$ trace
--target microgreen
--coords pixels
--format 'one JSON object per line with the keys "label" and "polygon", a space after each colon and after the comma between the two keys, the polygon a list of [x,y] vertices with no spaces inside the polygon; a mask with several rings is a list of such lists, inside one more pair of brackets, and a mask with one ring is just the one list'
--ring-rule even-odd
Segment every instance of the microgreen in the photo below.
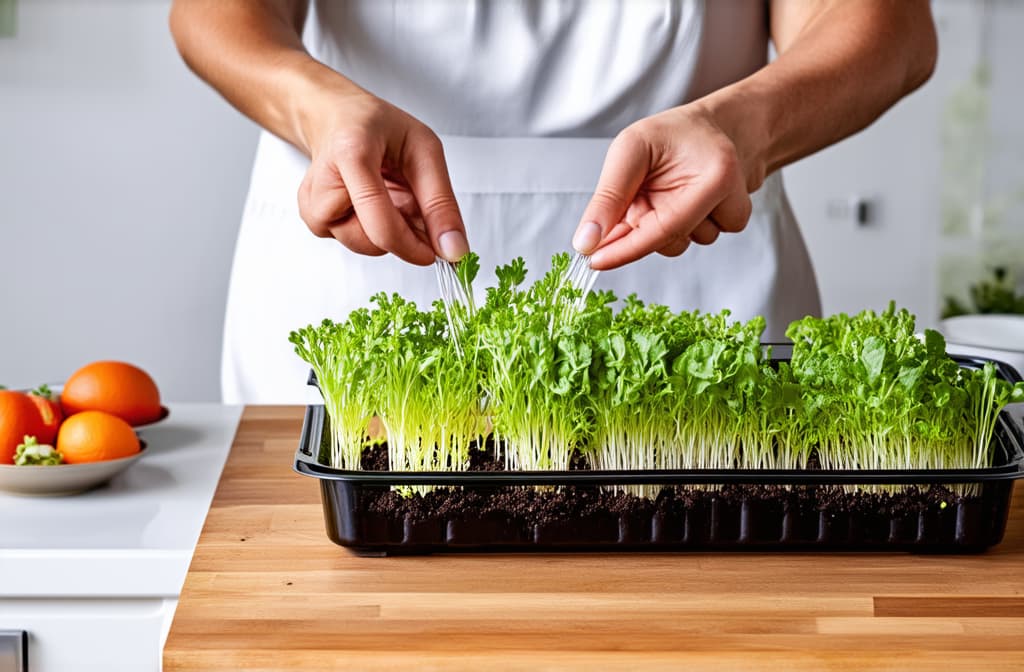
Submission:
{"label": "microgreen", "polygon": [[[377,294],[372,307],[353,311],[345,322],[325,321],[290,334],[297,353],[314,369],[330,420],[330,465],[359,470],[370,418],[378,415],[387,431],[389,467],[393,470],[462,470],[490,425],[497,454],[514,470],[566,470],[577,454],[599,469],[803,469],[815,458],[824,469],[913,469],[978,468],[992,464],[991,441],[1001,407],[1024,400],[1024,384],[1010,385],[990,363],[977,370],[962,368],[946,355],[943,337],[930,329],[918,338],[913,315],[892,305],[884,311],[797,320],[786,330],[794,345],[790,362],[773,362],[760,341],[766,323],[761,317],[738,323],[727,313],[673,312],[630,295],[615,310],[616,296],[609,291],[584,292],[564,281],[570,255],[555,255],[550,271],[528,287],[522,258],[496,269],[497,285],[487,288],[483,306],[459,314],[458,348],[451,332],[455,327],[440,300],[424,311],[398,295]],[[453,268],[466,293],[479,270],[479,260],[471,255]],[[640,488],[636,494],[656,495],[656,488]]]}

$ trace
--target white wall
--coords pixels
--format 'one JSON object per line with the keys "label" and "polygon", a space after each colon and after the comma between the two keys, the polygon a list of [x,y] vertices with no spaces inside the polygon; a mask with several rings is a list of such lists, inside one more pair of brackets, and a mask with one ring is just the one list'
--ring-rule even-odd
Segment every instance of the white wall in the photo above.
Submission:
{"label": "white wall", "polygon": [[[918,315],[921,326],[937,326],[942,293],[938,282],[940,248],[942,147],[940,140],[944,111],[953,92],[970,76],[980,50],[987,49],[994,65],[991,123],[994,141],[1019,151],[994,153],[993,184],[1024,189],[1020,118],[1024,100],[1019,83],[1020,64],[1024,62],[1024,4],[1013,0],[989,1],[991,42],[981,45],[983,0],[940,0],[933,3],[940,40],[939,62],[931,81],[901,102],[865,131],[784,170],[787,186],[815,264],[826,313],[884,308],[891,298]],[[873,200],[877,216],[868,226],[857,226],[851,219],[828,215],[839,204],[859,196]],[[947,283],[962,289],[975,278],[959,278]]]}
{"label": "white wall", "polygon": [[[0,40],[0,383],[17,386],[60,380],[85,361],[114,357],[136,362],[152,372],[169,400],[209,400],[219,398],[218,375],[223,308],[232,249],[255,141],[255,129],[189,73],[175,53],[165,24],[169,0],[19,0],[18,37]],[[931,83],[903,102],[867,131],[786,170],[786,180],[818,271],[826,312],[882,306],[891,298],[917,312],[927,325],[936,321],[936,263],[941,109],[953,86],[968,73],[975,46],[977,2],[937,1],[942,43],[939,68]],[[836,203],[857,195],[875,199],[878,217],[866,228],[827,213]],[[1024,35],[1024,12],[1008,2],[998,6],[1001,28],[1016,20]],[[1015,100],[1002,101],[1000,109],[1024,110],[1018,86]],[[1019,43],[1003,41],[1004,47],[1020,55]]]}
{"label": "white wall", "polygon": [[20,0],[17,37],[0,40],[0,383],[15,387],[62,380],[77,367],[93,359],[118,358],[137,363],[151,372],[169,400],[211,400],[219,398],[219,352],[228,274],[257,130],[188,72],[175,51],[167,27],[168,0]]}

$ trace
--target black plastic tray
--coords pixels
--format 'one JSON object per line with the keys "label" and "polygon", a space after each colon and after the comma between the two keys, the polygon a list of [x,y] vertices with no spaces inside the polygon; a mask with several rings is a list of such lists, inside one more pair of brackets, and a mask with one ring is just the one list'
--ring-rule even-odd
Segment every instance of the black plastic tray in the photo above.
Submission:
{"label": "black plastic tray", "polygon": [[[327,533],[332,541],[362,555],[416,554],[461,551],[550,551],[809,550],[897,550],[923,552],[980,552],[1000,542],[1004,534],[1014,480],[1024,477],[1024,437],[1020,417],[1005,409],[1000,415],[994,436],[994,467],[956,470],[648,470],[528,472],[497,471],[433,472],[349,471],[334,469],[318,462],[328,420],[322,405],[307,406],[294,468],[298,473],[319,478]],[[387,512],[377,505],[397,486],[455,486],[481,500],[529,486],[548,486],[572,500],[592,501],[610,486],[662,486],[672,491],[683,486],[689,494],[644,509],[620,512],[580,507],[564,515],[537,520],[521,514],[429,511]],[[863,505],[823,505],[818,495],[844,485],[877,486],[916,486],[924,493],[947,486],[971,485],[973,492],[965,497],[935,497],[934,503],[903,510],[866,497]],[[975,368],[990,360],[975,357],[953,356],[964,367]],[[996,362],[1001,376],[1015,382],[1021,377],[1012,367]]]}

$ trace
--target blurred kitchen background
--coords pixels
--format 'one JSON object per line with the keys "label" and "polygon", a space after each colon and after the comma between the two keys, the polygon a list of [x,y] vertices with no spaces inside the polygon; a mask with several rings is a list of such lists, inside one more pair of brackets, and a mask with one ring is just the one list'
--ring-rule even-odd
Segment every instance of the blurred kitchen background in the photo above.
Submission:
{"label": "blurred kitchen background", "polygon": [[[173,46],[166,24],[170,0],[0,0],[0,383],[14,387],[61,380],[83,362],[110,357],[136,362],[160,381],[165,398],[176,401],[217,401],[223,313],[233,249],[258,130],[187,71]],[[1001,265],[1024,281],[1024,47],[1024,3],[1016,0],[934,0],[941,47],[933,79],[863,133],[785,170],[788,189],[813,257],[826,313],[884,307],[891,298],[916,313],[924,326],[937,326],[947,294],[965,297],[967,288]]]}

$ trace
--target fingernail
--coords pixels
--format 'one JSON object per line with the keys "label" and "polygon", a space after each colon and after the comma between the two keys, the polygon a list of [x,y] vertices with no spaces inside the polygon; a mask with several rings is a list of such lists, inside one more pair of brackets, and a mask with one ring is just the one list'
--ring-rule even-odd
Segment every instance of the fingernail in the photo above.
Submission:
{"label": "fingernail", "polygon": [[595,222],[590,221],[584,223],[579,226],[573,238],[572,243],[574,249],[583,254],[588,254],[594,250],[600,242],[601,238],[601,227]]}
{"label": "fingernail", "polygon": [[440,248],[441,256],[449,262],[457,262],[469,252],[469,247],[468,242],[465,236],[462,232],[453,230],[443,233],[438,239],[438,244]]}

